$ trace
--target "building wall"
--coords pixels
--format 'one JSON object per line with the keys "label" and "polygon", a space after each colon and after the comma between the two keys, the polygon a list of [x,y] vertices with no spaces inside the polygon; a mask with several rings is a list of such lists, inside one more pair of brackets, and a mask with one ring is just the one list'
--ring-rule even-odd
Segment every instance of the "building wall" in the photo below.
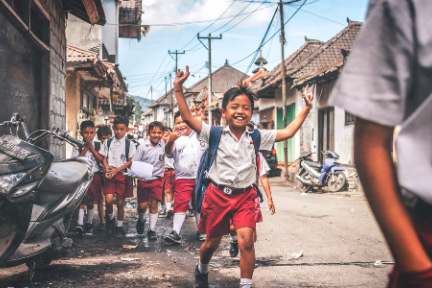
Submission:
{"label": "building wall", "polygon": [[105,13],[107,23],[102,27],[103,42],[108,51],[111,56],[108,60],[113,63],[118,63],[118,40],[119,36],[118,27],[118,0],[106,0],[102,2]]}
{"label": "building wall", "polygon": [[345,126],[345,110],[335,106],[335,150],[340,156],[339,162],[348,165],[353,165],[353,145],[354,129],[354,125]]}
{"label": "building wall", "polygon": [[66,34],[67,44],[81,48],[87,50],[96,46],[102,43],[102,32],[103,26],[97,25],[92,25],[80,19],[75,16],[70,14],[68,17],[67,23]]}

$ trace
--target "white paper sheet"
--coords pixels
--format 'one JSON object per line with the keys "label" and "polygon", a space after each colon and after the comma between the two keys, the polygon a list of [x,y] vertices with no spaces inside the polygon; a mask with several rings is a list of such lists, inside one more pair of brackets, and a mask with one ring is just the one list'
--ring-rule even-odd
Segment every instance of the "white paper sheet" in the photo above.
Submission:
{"label": "white paper sheet", "polygon": [[131,169],[127,169],[127,173],[123,173],[128,176],[145,180],[155,179],[155,177],[152,177],[153,165],[150,164],[145,162],[139,161],[133,161],[132,164]]}

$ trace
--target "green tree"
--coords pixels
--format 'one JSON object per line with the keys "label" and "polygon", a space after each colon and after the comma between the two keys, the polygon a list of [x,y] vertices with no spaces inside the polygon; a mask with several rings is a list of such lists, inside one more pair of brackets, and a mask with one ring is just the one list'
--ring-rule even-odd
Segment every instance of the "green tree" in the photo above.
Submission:
{"label": "green tree", "polygon": [[144,111],[143,111],[139,101],[135,100],[135,120],[136,122],[140,122],[141,118],[141,114],[142,115]]}

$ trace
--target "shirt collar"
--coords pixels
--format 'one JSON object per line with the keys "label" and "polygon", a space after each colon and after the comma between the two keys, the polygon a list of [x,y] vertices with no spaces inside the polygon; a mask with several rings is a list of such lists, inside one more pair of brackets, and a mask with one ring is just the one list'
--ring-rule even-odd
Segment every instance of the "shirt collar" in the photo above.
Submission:
{"label": "shirt collar", "polygon": [[[151,146],[151,142],[150,139],[146,139],[144,143],[145,145],[150,146]],[[160,146],[163,144],[161,142],[164,140],[162,140],[156,145]]]}
{"label": "shirt collar", "polygon": [[[236,139],[237,139],[235,135],[232,132],[229,127],[229,125],[228,125],[222,130],[226,133],[229,133],[230,135]],[[247,134],[251,135],[254,131],[255,130],[249,130],[246,128],[241,137],[240,140]]]}
{"label": "shirt collar", "polygon": [[123,136],[123,137],[119,139],[114,136],[113,141],[113,142],[118,143],[124,143],[125,141],[125,136]]}

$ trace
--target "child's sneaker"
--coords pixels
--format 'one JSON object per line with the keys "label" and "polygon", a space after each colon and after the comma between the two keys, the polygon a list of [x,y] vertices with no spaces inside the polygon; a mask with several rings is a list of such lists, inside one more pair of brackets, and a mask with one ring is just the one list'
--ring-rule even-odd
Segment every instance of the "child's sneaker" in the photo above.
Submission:
{"label": "child's sneaker", "polygon": [[205,241],[206,239],[206,234],[200,231],[197,231],[196,236],[199,241]]}
{"label": "child's sneaker", "polygon": [[105,225],[106,227],[105,223],[102,223],[102,221],[99,225],[97,230],[101,232],[105,231]]}
{"label": "child's sneaker", "polygon": [[174,215],[173,210],[171,209],[167,211],[167,213],[166,218],[169,219]]}
{"label": "child's sneaker", "polygon": [[106,219],[106,231],[107,235],[113,235],[115,234],[116,226],[116,221],[114,216],[114,218],[110,220],[108,216]]}
{"label": "child's sneaker", "polygon": [[137,231],[137,234],[142,234],[144,233],[145,221],[141,222],[138,220],[136,227]]}
{"label": "child's sneaker", "polygon": [[238,246],[238,241],[231,241],[230,244],[229,252],[231,258],[232,256],[233,258],[238,256],[239,249]]}
{"label": "child's sneaker", "polygon": [[194,211],[195,210],[191,209],[189,211],[189,217],[194,217],[195,216]]}
{"label": "child's sneaker", "polygon": [[165,236],[164,240],[169,243],[177,244],[181,244],[181,238],[178,233],[174,230],[170,233],[170,234]]}
{"label": "child's sneaker", "polygon": [[93,230],[92,229],[93,225],[89,223],[86,223],[85,225],[85,229],[84,234],[90,236],[94,235],[93,234]]}
{"label": "child's sneaker", "polygon": [[196,266],[195,273],[195,281],[194,288],[207,288],[209,287],[208,282],[208,274],[201,274],[198,268],[198,266]]}
{"label": "child's sneaker", "polygon": [[115,236],[118,237],[124,237],[125,235],[125,231],[124,233],[123,227],[115,227]]}
{"label": "child's sneaker", "polygon": [[147,234],[148,236],[148,240],[155,241],[153,240],[157,240],[157,236],[156,231],[149,230]]}
{"label": "child's sneaker", "polygon": [[78,238],[83,238],[84,236],[84,230],[82,225],[77,225],[75,228],[75,230],[77,234]]}
{"label": "child's sneaker", "polygon": [[161,218],[165,218],[167,217],[167,213],[166,209],[161,209],[159,212],[158,217]]}

